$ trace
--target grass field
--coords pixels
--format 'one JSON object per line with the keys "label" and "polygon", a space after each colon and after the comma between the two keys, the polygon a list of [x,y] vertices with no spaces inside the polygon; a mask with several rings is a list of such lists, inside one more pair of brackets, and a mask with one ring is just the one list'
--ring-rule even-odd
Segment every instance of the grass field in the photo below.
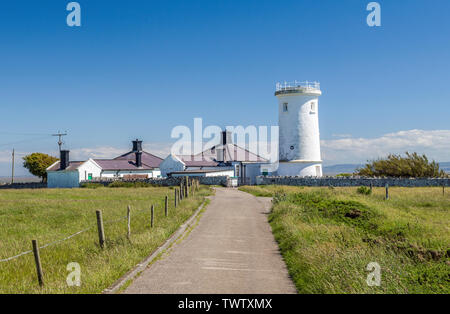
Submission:
{"label": "grass field", "polygon": [[[240,189],[258,196],[274,196],[274,204],[270,219],[273,232],[299,293],[450,293],[450,193],[442,195],[442,188],[390,188],[390,200],[384,201],[384,188],[374,188],[373,195],[362,195],[357,193],[357,188],[313,188],[270,186],[262,187],[241,187]],[[369,273],[366,268],[370,262],[377,262],[381,267],[381,286],[368,287],[366,280]]]}
{"label": "grass field", "polygon": [[[193,214],[211,190],[205,186],[193,197],[183,200],[180,206],[174,209],[173,202],[174,192],[172,188],[157,187],[153,188],[119,188],[73,189],[11,190],[0,190],[0,260],[31,249],[31,239],[37,239],[40,246],[57,240],[89,227],[89,230],[66,241],[40,250],[44,274],[45,286],[41,289],[38,284],[33,255],[28,254],[11,261],[0,263],[0,293],[100,293],[163,243],[185,221]],[[81,287],[67,287],[66,278],[70,272],[66,268],[70,262],[77,262],[81,267]],[[106,249],[102,250],[99,246],[95,210],[102,210],[106,237]],[[127,223],[126,219],[127,205],[131,205],[131,238],[127,239]],[[150,229],[150,205],[155,203],[155,227]],[[164,216],[164,197],[169,195],[169,218]]]}

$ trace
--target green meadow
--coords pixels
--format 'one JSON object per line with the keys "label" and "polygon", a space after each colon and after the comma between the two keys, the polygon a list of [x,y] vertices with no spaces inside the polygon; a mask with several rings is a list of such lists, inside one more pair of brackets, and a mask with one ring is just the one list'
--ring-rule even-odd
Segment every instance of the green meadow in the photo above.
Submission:
{"label": "green meadow", "polygon": [[[62,239],[81,230],[88,230],[68,240],[41,249],[40,253],[44,275],[44,287],[38,286],[35,264],[33,254],[27,254],[7,262],[0,262],[0,293],[100,293],[164,243],[196,210],[212,191],[207,187],[201,187],[194,196],[183,200],[178,207],[174,209],[174,189],[162,187],[124,188],[101,188],[91,189],[0,190],[0,260],[10,257],[31,249],[31,239],[36,239],[40,246]],[[65,281],[71,270],[67,270],[67,265],[72,262],[79,263],[81,270],[81,287],[69,287]],[[95,210],[102,210],[106,240],[106,248],[101,249],[98,243],[98,236]],[[127,237],[127,222],[126,218],[128,204],[131,206],[131,238]],[[150,228],[150,207],[155,204],[155,226]],[[169,215],[165,218],[164,207],[165,195],[169,195]]]}
{"label": "green meadow", "polygon": [[[450,293],[450,190],[444,196],[441,188],[390,188],[390,200],[385,200],[385,188],[374,188],[373,193],[366,196],[363,189],[354,188],[316,188],[272,186],[242,187],[240,189],[258,196],[273,196],[273,208],[269,218],[272,229],[290,273],[299,293],[325,293],[329,294],[342,293],[391,293],[395,294]],[[371,271],[367,270],[367,265],[372,262],[379,263],[381,278],[380,286],[369,286],[366,280]]]}

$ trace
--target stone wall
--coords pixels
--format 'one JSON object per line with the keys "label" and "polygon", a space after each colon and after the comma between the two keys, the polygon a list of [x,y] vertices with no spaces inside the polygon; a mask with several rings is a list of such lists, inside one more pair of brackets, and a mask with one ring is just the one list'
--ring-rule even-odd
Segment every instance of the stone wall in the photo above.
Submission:
{"label": "stone wall", "polygon": [[324,186],[345,187],[368,186],[372,185],[375,187],[384,187],[387,183],[389,186],[408,187],[418,187],[445,186],[450,186],[450,178],[374,178],[352,177],[324,177],[320,178],[304,177],[266,177],[260,176],[256,178],[257,185],[277,185],[300,186]]}
{"label": "stone wall", "polygon": [[[130,182],[143,182],[156,185],[165,186],[178,186],[182,180],[185,180],[185,177],[173,177],[169,178],[153,178],[145,179],[127,180],[123,179],[119,181]],[[221,176],[205,177],[198,176],[189,178],[193,179],[198,179],[201,185],[212,185],[229,186],[230,184],[229,180],[227,176]],[[99,178],[91,181],[84,181],[81,183],[97,183],[105,185],[105,186],[117,180],[115,179],[103,178]]]}
{"label": "stone wall", "polygon": [[31,182],[27,183],[20,183],[8,184],[0,185],[0,189],[36,189],[47,188],[47,184],[45,183],[34,182]]}

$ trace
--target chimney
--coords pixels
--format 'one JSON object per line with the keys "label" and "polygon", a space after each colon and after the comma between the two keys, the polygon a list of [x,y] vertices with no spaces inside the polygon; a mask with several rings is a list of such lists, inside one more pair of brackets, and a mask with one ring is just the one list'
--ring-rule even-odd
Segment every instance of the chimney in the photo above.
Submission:
{"label": "chimney", "polygon": [[225,157],[224,155],[225,149],[221,147],[222,148],[216,148],[217,158],[216,160],[219,162],[225,162],[224,157]]}
{"label": "chimney", "polygon": [[132,140],[133,146],[133,152],[141,152],[142,150],[142,141],[140,141],[137,139],[133,141]]}
{"label": "chimney", "polygon": [[222,145],[232,144],[233,143],[232,136],[232,132],[227,131],[223,131],[222,133],[221,142]]}
{"label": "chimney", "polygon": [[71,151],[65,150],[61,150],[60,153],[60,170],[65,170],[69,165],[69,152]]}
{"label": "chimney", "polygon": [[141,166],[142,168],[142,153],[141,151],[137,151],[135,152],[136,160],[136,166],[140,168]]}

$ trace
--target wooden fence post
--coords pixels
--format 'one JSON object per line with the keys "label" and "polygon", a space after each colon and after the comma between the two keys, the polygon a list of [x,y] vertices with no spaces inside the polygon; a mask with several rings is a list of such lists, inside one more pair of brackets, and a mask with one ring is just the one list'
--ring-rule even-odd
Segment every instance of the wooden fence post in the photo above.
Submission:
{"label": "wooden fence post", "polygon": [[97,220],[98,232],[100,248],[101,246],[102,250],[105,246],[105,239],[103,223],[102,212],[99,210],[96,211]]}
{"label": "wooden fence post", "polygon": [[371,182],[370,185],[370,192],[372,195],[373,189],[373,182]]}
{"label": "wooden fence post", "polygon": [[33,253],[34,255],[37,273],[39,285],[42,287],[44,285],[43,278],[43,274],[41,262],[40,258],[39,249],[38,245],[37,240],[32,240]]}
{"label": "wooden fence post", "polygon": [[166,194],[165,201],[165,217],[168,217],[168,197]]}
{"label": "wooden fence post", "polygon": [[177,208],[177,188],[175,188],[174,191],[174,208]]}
{"label": "wooden fence post", "polygon": [[128,205],[127,210],[127,237],[130,238],[131,234],[131,210],[130,205]]}
{"label": "wooden fence post", "polygon": [[152,205],[151,208],[151,228],[155,227],[154,226],[154,205]]}
{"label": "wooden fence post", "polygon": [[385,187],[386,191],[386,195],[385,199],[388,200],[389,200],[389,186],[387,183]]}
{"label": "wooden fence post", "polygon": [[189,180],[187,175],[186,178],[185,191],[185,195],[187,199],[189,196],[189,189],[188,191],[189,187]]}

